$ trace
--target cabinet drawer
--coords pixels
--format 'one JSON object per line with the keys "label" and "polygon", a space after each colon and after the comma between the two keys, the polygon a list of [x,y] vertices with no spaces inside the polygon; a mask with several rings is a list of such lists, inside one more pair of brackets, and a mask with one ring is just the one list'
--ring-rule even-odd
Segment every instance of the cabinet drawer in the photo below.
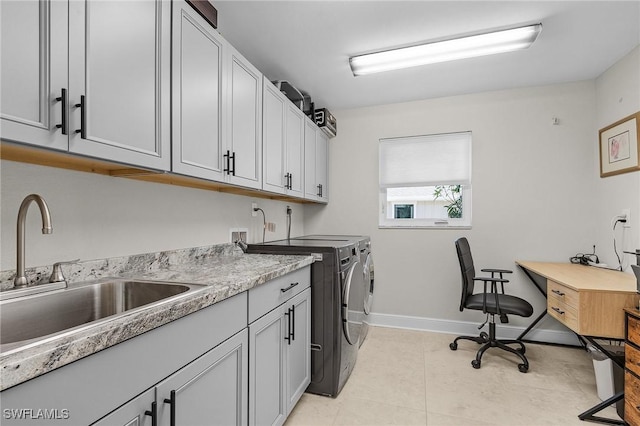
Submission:
{"label": "cabinet drawer", "polygon": [[304,268],[290,273],[253,288],[248,293],[248,304],[249,308],[248,315],[249,324],[294,296],[298,294],[310,286],[310,266]]}
{"label": "cabinet drawer", "polygon": [[626,368],[634,373],[640,377],[640,351],[628,343],[625,347],[625,364]]}
{"label": "cabinet drawer", "polygon": [[554,300],[558,303],[564,303],[566,307],[571,307],[577,309],[579,305],[579,296],[578,292],[554,281],[548,279],[547,284],[547,296],[549,300]]}
{"label": "cabinet drawer", "polygon": [[627,314],[627,340],[632,343],[640,347],[640,320],[633,316]]}
{"label": "cabinet drawer", "polygon": [[625,373],[625,421],[631,425],[640,425],[640,380],[627,370]]}

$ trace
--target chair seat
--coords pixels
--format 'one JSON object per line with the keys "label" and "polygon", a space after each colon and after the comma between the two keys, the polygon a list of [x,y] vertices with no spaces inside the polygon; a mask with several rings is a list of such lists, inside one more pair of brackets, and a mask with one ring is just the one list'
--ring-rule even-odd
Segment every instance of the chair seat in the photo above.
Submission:
{"label": "chair seat", "polygon": [[[533,306],[526,301],[517,297],[504,294],[499,294],[500,313],[516,315],[524,317],[530,317],[533,313]],[[474,294],[468,297],[464,306],[464,308],[483,311],[483,294]],[[494,294],[487,294],[486,298],[487,312],[491,314],[498,314],[496,306]]]}

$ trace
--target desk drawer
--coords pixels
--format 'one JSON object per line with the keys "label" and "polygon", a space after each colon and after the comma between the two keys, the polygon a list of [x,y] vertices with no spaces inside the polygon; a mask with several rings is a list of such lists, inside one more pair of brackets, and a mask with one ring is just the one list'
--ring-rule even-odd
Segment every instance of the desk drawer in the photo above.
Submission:
{"label": "desk drawer", "polygon": [[547,280],[547,296],[549,300],[553,299],[559,303],[563,303],[567,306],[569,306],[577,310],[579,303],[579,295],[577,291],[551,280]]}
{"label": "desk drawer", "polygon": [[547,313],[564,324],[572,330],[578,330],[578,312],[577,308],[570,306],[562,300],[559,300],[554,297],[549,297],[547,300]]}
{"label": "desk drawer", "polygon": [[625,421],[630,425],[640,425],[640,380],[630,372],[626,371],[625,374]]}

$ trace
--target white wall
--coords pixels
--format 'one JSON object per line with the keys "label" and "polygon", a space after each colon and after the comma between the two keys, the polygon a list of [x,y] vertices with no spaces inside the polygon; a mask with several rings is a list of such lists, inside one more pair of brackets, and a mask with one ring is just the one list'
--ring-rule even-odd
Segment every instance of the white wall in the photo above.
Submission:
{"label": "white wall", "polygon": [[152,183],[6,161],[0,161],[1,270],[16,269],[16,228],[17,212],[22,199],[30,193],[38,193],[44,197],[50,208],[54,230],[52,235],[41,235],[41,222],[37,206],[33,204],[29,207],[26,235],[26,266],[49,265],[56,261],[79,258],[86,260],[230,242],[229,227],[249,227],[249,242],[259,242],[262,237],[262,216],[251,217],[251,203],[255,202],[265,210],[268,221],[276,223],[276,233],[267,232],[266,240],[286,237],[286,206],[290,205],[293,211],[292,235],[303,234],[303,209],[301,204],[276,201],[175,186]]}
{"label": "white wall", "polygon": [[[515,259],[566,261],[577,252],[588,251],[595,242],[593,229],[596,222],[593,212],[596,203],[590,183],[593,179],[594,147],[597,140],[595,121],[595,83],[590,81],[568,84],[503,91],[335,112],[339,122],[338,136],[330,141],[330,202],[327,207],[305,206],[305,232],[311,233],[371,234],[376,268],[376,288],[373,311],[377,313],[440,319],[480,321],[478,312],[459,312],[460,274],[453,241],[462,235],[469,238],[477,268],[494,267],[516,269]],[[471,230],[436,230],[378,229],[378,139],[383,138],[469,130],[473,132],[473,226]],[[509,287],[512,292],[531,301],[538,313],[545,309],[545,301],[521,271],[517,270]],[[531,321],[513,317],[512,324],[523,325]],[[553,321],[544,320],[542,327],[553,327]],[[560,120],[560,125],[552,125],[553,116]]]}
{"label": "white wall", "polygon": [[[616,231],[618,251],[623,258],[623,266],[626,266],[626,271],[630,273],[629,263],[635,263],[635,257],[622,254],[622,250],[633,251],[640,246],[640,172],[627,173],[603,178],[599,178],[599,163],[598,144],[593,146],[594,152],[594,176],[596,176],[594,187],[594,197],[598,202],[594,213],[597,219],[597,237],[598,251],[601,261],[611,266],[618,267],[618,261],[613,248],[612,218],[621,214],[622,209],[631,208],[631,228],[622,229],[619,223]],[[596,80],[597,112],[596,121],[598,129],[605,127],[623,118],[640,111],[640,45],[614,65]]]}

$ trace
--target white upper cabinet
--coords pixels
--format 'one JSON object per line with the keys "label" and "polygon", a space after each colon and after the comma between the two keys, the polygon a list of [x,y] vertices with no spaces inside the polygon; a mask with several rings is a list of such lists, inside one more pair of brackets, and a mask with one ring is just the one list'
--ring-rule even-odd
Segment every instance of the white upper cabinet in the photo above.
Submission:
{"label": "white upper cabinet", "polygon": [[146,169],[162,171],[322,202],[327,202],[327,139],[312,122],[184,0],[138,0],[118,1],[96,0],[0,0],[0,92],[0,136],[3,140],[58,150]]}
{"label": "white upper cabinet", "polygon": [[299,197],[303,197],[304,179],[304,127],[305,117],[302,111],[290,102],[274,85],[265,78],[264,83],[264,119],[263,123],[264,157],[264,175],[263,189],[282,194]]}
{"label": "white upper cabinet", "polygon": [[65,99],[68,94],[68,33],[68,1],[45,1],[23,0],[21,1],[3,1],[0,10],[0,91],[2,95],[0,99],[0,135],[2,139],[31,144],[61,150],[68,150],[68,129],[63,121],[66,117],[66,104]]}
{"label": "white upper cabinet", "polygon": [[315,152],[316,156],[316,179],[318,191],[318,201],[328,202],[329,198],[328,186],[329,144],[329,138],[322,130],[318,129],[316,133],[316,148]]}
{"label": "white upper cabinet", "polygon": [[285,112],[286,100],[279,92],[273,84],[265,77],[264,82],[263,115],[263,126],[264,160],[263,189],[279,193],[284,193],[284,151],[285,129]]}
{"label": "white upper cabinet", "polygon": [[69,151],[77,153],[162,170],[170,170],[170,47],[171,3],[163,0],[152,1],[137,0],[124,2],[102,1],[70,1],[69,6],[69,82],[70,130]]}
{"label": "white upper cabinet", "polygon": [[262,186],[262,91],[262,74],[228,43],[225,46],[227,50],[226,59],[226,76],[228,88],[227,106],[228,118],[228,131],[226,135],[227,145],[227,173],[230,183],[260,190]]}
{"label": "white upper cabinet", "polygon": [[298,197],[303,197],[304,171],[304,131],[305,115],[299,108],[289,103],[287,106],[286,123],[285,156],[285,193]]}
{"label": "white upper cabinet", "polygon": [[183,1],[173,2],[172,53],[172,171],[183,174],[213,180],[222,181],[224,177],[223,164],[226,146],[223,135],[226,105],[225,103],[226,87],[223,83],[223,41],[219,34],[189,5]]}
{"label": "white upper cabinet", "polygon": [[261,188],[262,166],[262,74],[244,58],[206,21],[185,1],[174,1],[173,5],[172,100],[172,171],[186,175],[253,188]]}
{"label": "white upper cabinet", "polygon": [[328,138],[325,133],[309,120],[305,120],[305,137],[304,141],[305,151],[305,198],[312,200],[328,203]]}

